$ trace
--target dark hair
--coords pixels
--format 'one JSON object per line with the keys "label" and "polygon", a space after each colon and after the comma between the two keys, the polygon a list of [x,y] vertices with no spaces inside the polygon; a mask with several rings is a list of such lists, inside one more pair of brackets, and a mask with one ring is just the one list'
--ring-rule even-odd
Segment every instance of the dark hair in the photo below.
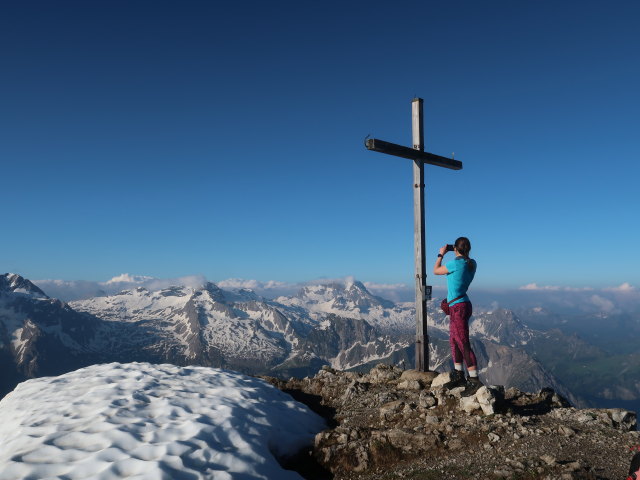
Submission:
{"label": "dark hair", "polygon": [[460,237],[456,239],[455,244],[456,249],[462,256],[465,260],[467,267],[470,271],[474,271],[475,267],[474,263],[470,259],[469,255],[471,248],[471,243],[467,237]]}

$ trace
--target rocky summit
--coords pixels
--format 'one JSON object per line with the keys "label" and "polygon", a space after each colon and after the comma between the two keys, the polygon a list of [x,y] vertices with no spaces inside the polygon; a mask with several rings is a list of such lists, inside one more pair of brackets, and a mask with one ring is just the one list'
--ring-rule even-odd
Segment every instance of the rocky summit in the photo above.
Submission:
{"label": "rocky summit", "polygon": [[449,373],[421,372],[380,364],[366,373],[345,372],[324,367],[315,376],[285,381],[271,377],[262,377],[324,416],[331,427],[316,436],[313,447],[292,462],[305,478],[343,480],[396,479],[559,479],[621,479],[626,477],[633,448],[640,443],[640,434],[636,429],[636,413],[621,409],[575,409],[564,398],[548,388],[532,393],[499,386],[483,386],[472,396],[462,397],[463,387],[447,390],[443,385],[450,380]]}

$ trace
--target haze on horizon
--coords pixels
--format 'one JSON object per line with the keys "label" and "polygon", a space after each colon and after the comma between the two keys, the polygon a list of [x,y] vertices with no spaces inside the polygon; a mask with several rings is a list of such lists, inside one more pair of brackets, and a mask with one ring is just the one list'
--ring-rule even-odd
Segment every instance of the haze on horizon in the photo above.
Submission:
{"label": "haze on horizon", "polygon": [[[235,278],[212,281],[201,275],[191,275],[173,278],[158,278],[124,273],[104,282],[84,281],[71,281],[51,279],[33,280],[35,284],[51,297],[67,301],[91,298],[95,296],[112,295],[122,291],[142,287],[152,291],[178,286],[196,289],[211,281],[221,288],[228,290],[248,289],[268,299],[273,299],[280,296],[293,296],[306,286],[333,284],[347,287],[352,283],[359,280],[370,293],[395,302],[413,302],[415,297],[414,287],[406,284],[383,284],[365,281],[353,277],[337,278],[324,278],[295,283],[272,280],[264,282],[253,279],[243,279]],[[626,283],[618,286],[605,288],[575,288],[555,286],[540,286],[532,284],[510,289],[471,288],[470,292],[477,309],[495,308],[524,309],[541,308],[555,313],[576,315],[589,314],[611,315],[622,314],[640,314],[640,289]],[[438,299],[445,295],[446,287],[438,286],[434,289],[433,298]]]}

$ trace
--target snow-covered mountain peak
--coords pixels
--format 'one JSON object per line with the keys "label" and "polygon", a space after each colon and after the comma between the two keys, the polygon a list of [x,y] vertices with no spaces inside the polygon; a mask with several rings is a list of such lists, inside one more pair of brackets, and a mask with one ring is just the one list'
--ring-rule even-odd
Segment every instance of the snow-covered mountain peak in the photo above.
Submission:
{"label": "snow-covered mountain peak", "polygon": [[35,298],[49,299],[49,297],[39,288],[30,281],[17,274],[7,273],[0,276],[0,294],[20,294]]}
{"label": "snow-covered mountain peak", "polygon": [[350,279],[345,282],[345,289],[349,289],[353,287],[358,288],[363,290],[367,290],[364,284],[358,280]]}
{"label": "snow-covered mountain peak", "polygon": [[159,297],[183,297],[192,295],[193,291],[191,288],[182,286],[171,286],[169,287],[152,291],[144,287],[138,287],[131,289],[123,290],[111,297],[116,297],[120,296],[124,297],[141,298],[150,298],[155,299]]}
{"label": "snow-covered mountain peak", "polygon": [[215,284],[216,283],[208,282],[203,285],[202,291],[207,292],[210,296],[212,300],[217,301],[225,304],[227,300],[225,296],[225,291]]}
{"label": "snow-covered mountain peak", "polygon": [[[302,288],[294,297],[290,297],[289,301],[301,306],[315,310],[336,313],[335,310],[348,311],[358,311],[365,313],[371,308],[376,307],[393,308],[394,304],[372,294],[366,289],[365,285],[358,281],[348,281],[345,285],[334,282],[325,284],[309,285]],[[279,297],[278,301],[283,300],[287,301],[287,297]]]}
{"label": "snow-covered mountain peak", "polygon": [[372,294],[368,291],[366,287],[362,282],[353,280],[351,281],[347,281],[345,284],[344,290],[347,292],[359,292],[363,295],[366,295],[371,296]]}
{"label": "snow-covered mountain peak", "polygon": [[113,295],[113,297],[117,297],[121,296],[123,297],[130,296],[141,297],[145,296],[149,296],[150,294],[149,290],[143,287],[137,287],[137,288],[121,290],[121,291]]}
{"label": "snow-covered mountain peak", "polygon": [[124,312],[164,312],[168,314],[167,309],[182,308],[192,296],[193,292],[190,288],[176,286],[154,291],[141,287],[122,291],[114,295],[70,302],[73,308],[93,314],[100,312],[108,312],[107,318],[117,319],[124,315]]}
{"label": "snow-covered mountain peak", "polygon": [[236,289],[228,290],[224,292],[227,300],[237,303],[258,302],[265,302],[264,298],[257,294],[251,289],[242,288],[240,289]]}
{"label": "snow-covered mountain peak", "polygon": [[179,286],[172,286],[158,291],[158,295],[165,297],[184,297],[192,294],[193,290],[187,287]]}
{"label": "snow-covered mountain peak", "polygon": [[337,283],[328,283],[326,284],[322,284],[308,285],[300,289],[295,296],[297,298],[319,301],[320,300],[326,300],[335,295],[337,291],[344,290],[344,286]]}

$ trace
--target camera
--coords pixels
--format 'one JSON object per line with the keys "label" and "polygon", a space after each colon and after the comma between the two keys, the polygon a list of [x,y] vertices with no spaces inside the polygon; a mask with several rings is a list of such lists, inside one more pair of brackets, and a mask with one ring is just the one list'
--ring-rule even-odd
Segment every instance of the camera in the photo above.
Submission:
{"label": "camera", "polygon": [[454,245],[448,244],[446,246],[446,252],[454,251]]}

